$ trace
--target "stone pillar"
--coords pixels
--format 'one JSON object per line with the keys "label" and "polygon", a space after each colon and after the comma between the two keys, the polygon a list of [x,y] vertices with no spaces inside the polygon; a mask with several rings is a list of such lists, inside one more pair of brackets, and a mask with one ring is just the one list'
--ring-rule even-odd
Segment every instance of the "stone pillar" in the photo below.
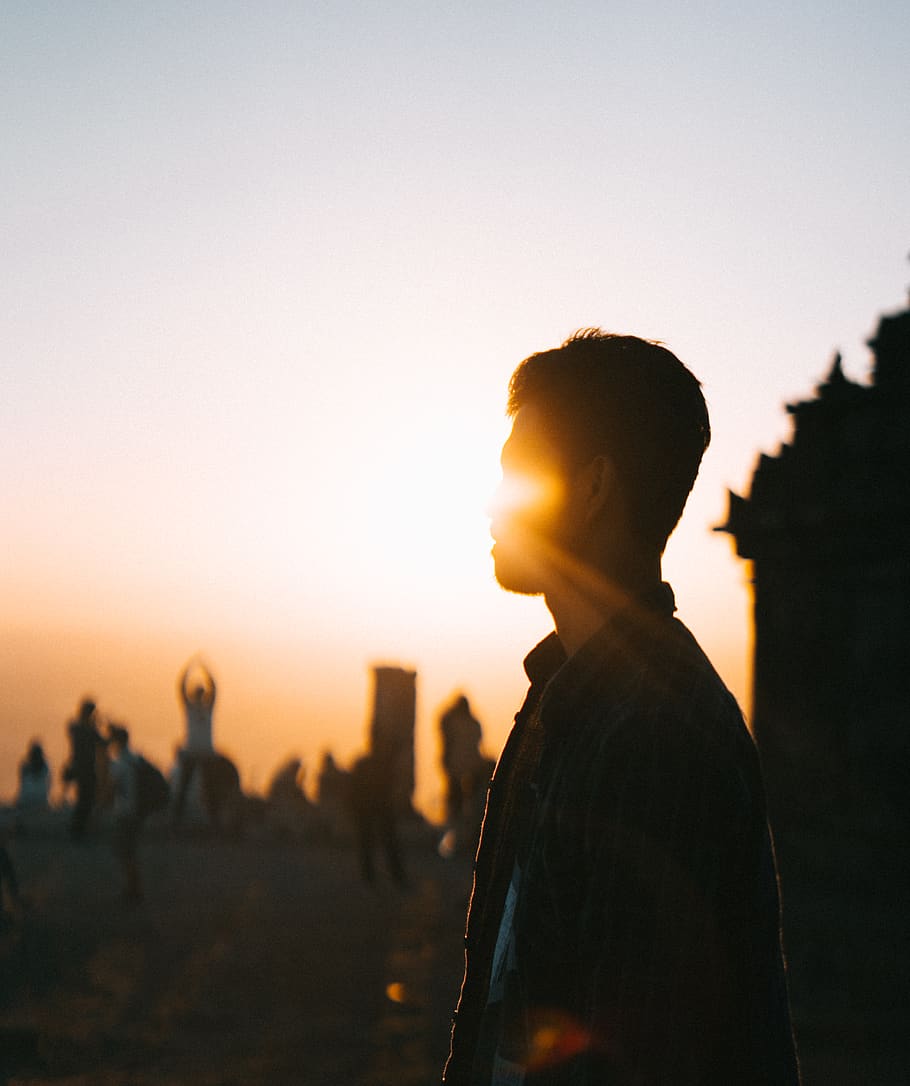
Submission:
{"label": "stone pillar", "polygon": [[370,753],[386,770],[392,792],[404,810],[411,807],[415,783],[415,759],[414,744],[416,713],[416,672],[389,666],[373,667],[374,679],[373,708],[369,733]]}

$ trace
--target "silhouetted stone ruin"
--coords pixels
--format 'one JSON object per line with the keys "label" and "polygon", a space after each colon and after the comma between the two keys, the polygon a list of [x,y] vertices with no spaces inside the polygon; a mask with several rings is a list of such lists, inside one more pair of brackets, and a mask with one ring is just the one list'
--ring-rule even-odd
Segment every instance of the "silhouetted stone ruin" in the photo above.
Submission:
{"label": "silhouetted stone ruin", "polygon": [[766,766],[776,823],[780,827],[808,818],[862,825],[877,833],[893,830],[907,817],[910,754],[910,310],[882,320],[871,345],[876,356],[871,385],[859,385],[845,378],[838,357],[815,399],[787,407],[794,420],[794,438],[776,457],[761,455],[748,500],[731,493],[727,530],[736,538],[737,554],[753,561],[755,636],[753,726]]}
{"label": "silhouetted stone ruin", "polygon": [[787,406],[794,421],[793,439],[774,456],[761,455],[747,499],[731,493],[727,522],[718,529],[734,536],[738,555],[752,561],[755,634],[752,724],[763,762],[782,875],[785,935],[790,956],[794,1004],[807,1064],[807,1083],[907,1081],[910,944],[905,921],[910,858],[908,829],[910,806],[910,310],[882,318],[870,346],[875,357],[870,384],[853,383],[843,374],[839,355],[814,399]]}
{"label": "silhouetted stone ruin", "polygon": [[370,754],[388,771],[390,788],[403,807],[411,807],[415,783],[415,766],[414,743],[416,712],[416,672],[397,667],[379,666],[373,668],[374,678],[373,708],[369,732]]}

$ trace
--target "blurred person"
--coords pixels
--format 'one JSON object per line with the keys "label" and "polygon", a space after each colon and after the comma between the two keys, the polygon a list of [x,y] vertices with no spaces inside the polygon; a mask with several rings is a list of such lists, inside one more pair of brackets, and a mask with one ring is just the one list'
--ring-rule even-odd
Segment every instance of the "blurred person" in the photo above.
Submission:
{"label": "blurred person", "polygon": [[46,811],[49,805],[50,769],[41,743],[35,739],[30,744],[26,755],[19,767],[19,788],[16,804],[17,810],[21,813],[38,813]]}
{"label": "blurred person", "polygon": [[299,757],[292,756],[279,766],[269,784],[266,794],[266,798],[275,824],[279,832],[305,832],[313,829],[316,819],[316,810],[304,791],[305,770]]}
{"label": "blurred person", "polygon": [[302,765],[302,760],[296,756],[291,756],[279,766],[273,775],[268,786],[266,794],[269,800],[275,802],[296,802],[300,799],[307,800],[302,788],[302,782],[305,775]]}
{"label": "blurred person", "polygon": [[10,824],[4,820],[0,820],[0,931],[7,927],[13,922],[23,903],[20,896],[18,879],[14,863],[7,847],[11,829]]}
{"label": "blurred person", "polygon": [[524,661],[531,685],[490,783],[466,934],[466,966],[444,1079],[447,1086],[627,1084],[637,1086],[794,1086],[798,1081],[780,941],[778,889],[757,753],[735,702],[687,629],[674,618],[674,594],[661,577],[661,554],[685,504],[711,433],[700,383],[673,354],[658,344],[593,329],[523,361],[511,378],[508,406],[513,428],[502,450],[502,481],[491,516],[496,580],[508,591],[544,597],[556,628]]}
{"label": "blurred person", "polygon": [[482,735],[481,723],[473,716],[468,698],[463,694],[456,697],[450,706],[444,710],[439,719],[439,727],[442,749],[442,764],[446,781],[446,822],[454,851],[471,851],[476,844],[476,835],[480,821],[476,814],[478,805],[477,796],[484,793],[489,777],[489,763],[480,750]]}
{"label": "blurred person", "polygon": [[331,751],[326,751],[323,755],[317,779],[317,789],[316,800],[323,827],[331,839],[340,839],[344,834],[344,823],[346,822],[349,787],[349,774],[339,767]]}
{"label": "blurred person", "polygon": [[[195,784],[196,791],[201,793],[201,767],[215,757],[213,742],[213,712],[217,690],[215,681],[211,673],[198,657],[193,657],[178,677],[178,696],[185,711],[186,729],[185,742],[179,750],[175,788],[174,820],[177,824],[182,820],[191,785]],[[199,678],[190,683],[191,674],[194,670]]]}
{"label": "blurred person", "polygon": [[402,804],[394,786],[394,773],[390,765],[374,752],[357,759],[351,769],[349,779],[349,805],[354,819],[362,879],[369,885],[376,881],[375,854],[377,849],[382,852],[388,872],[396,884],[403,887],[407,884],[398,829],[399,819],[402,813]]}
{"label": "blurred person", "polygon": [[115,854],[121,867],[122,879],[122,900],[129,905],[142,901],[142,889],[138,861],[138,843],[142,820],[140,807],[139,756],[130,748],[128,728],[112,723],[108,731],[109,780],[111,792],[113,823],[113,841]]}
{"label": "blurred person", "polygon": [[241,786],[240,775],[236,765],[227,755],[217,752],[203,760],[199,765],[202,804],[209,823],[215,830],[225,830],[233,834],[239,834],[243,827],[245,808],[245,799]]}
{"label": "blurred person", "polygon": [[79,840],[83,838],[96,801],[99,777],[98,764],[105,745],[97,727],[96,705],[93,700],[86,698],[80,704],[76,719],[68,724],[68,732],[71,750],[69,760],[63,769],[63,781],[75,785],[76,797],[70,824],[70,835],[73,840]]}
{"label": "blurred person", "polygon": [[[186,738],[183,749],[193,752],[204,753],[213,753],[213,730],[212,726],[213,712],[217,691],[216,683],[210,671],[198,657],[193,657],[178,678],[178,690],[186,715]],[[198,674],[198,680],[190,684],[190,675],[195,670]]]}

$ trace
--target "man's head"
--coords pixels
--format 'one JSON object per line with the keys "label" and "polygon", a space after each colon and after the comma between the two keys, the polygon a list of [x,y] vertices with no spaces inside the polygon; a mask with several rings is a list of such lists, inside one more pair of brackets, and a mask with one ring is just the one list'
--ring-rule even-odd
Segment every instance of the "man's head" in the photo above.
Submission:
{"label": "man's head", "polygon": [[96,708],[95,702],[89,698],[84,698],[80,704],[78,712],[78,717],[81,722],[86,723],[93,721],[95,716]]}
{"label": "man's head", "polygon": [[616,573],[611,567],[618,555],[658,559],[683,510],[710,437],[708,413],[698,380],[670,351],[656,343],[590,329],[575,334],[559,348],[532,355],[519,365],[510,382],[508,412],[513,420],[513,431],[503,450],[503,486],[493,518],[497,578],[504,587],[521,592],[539,592],[539,560],[573,559],[601,572]]}
{"label": "man's head", "polygon": [[128,747],[129,741],[129,736],[128,729],[121,725],[111,723],[108,728],[108,741],[109,747],[114,757],[118,757],[122,751]]}

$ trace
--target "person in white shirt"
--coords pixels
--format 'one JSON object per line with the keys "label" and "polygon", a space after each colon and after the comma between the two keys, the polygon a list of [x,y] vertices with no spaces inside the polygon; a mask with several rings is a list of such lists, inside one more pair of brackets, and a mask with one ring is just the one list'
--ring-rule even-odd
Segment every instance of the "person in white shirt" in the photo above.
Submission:
{"label": "person in white shirt", "polygon": [[[184,708],[186,717],[186,737],[184,745],[178,752],[178,760],[175,793],[174,818],[175,824],[181,821],[192,781],[195,777],[198,785],[204,763],[214,758],[212,718],[216,694],[216,684],[210,672],[198,658],[193,658],[187,665],[178,679],[178,696]],[[190,684],[190,674],[195,671],[200,679]]]}

